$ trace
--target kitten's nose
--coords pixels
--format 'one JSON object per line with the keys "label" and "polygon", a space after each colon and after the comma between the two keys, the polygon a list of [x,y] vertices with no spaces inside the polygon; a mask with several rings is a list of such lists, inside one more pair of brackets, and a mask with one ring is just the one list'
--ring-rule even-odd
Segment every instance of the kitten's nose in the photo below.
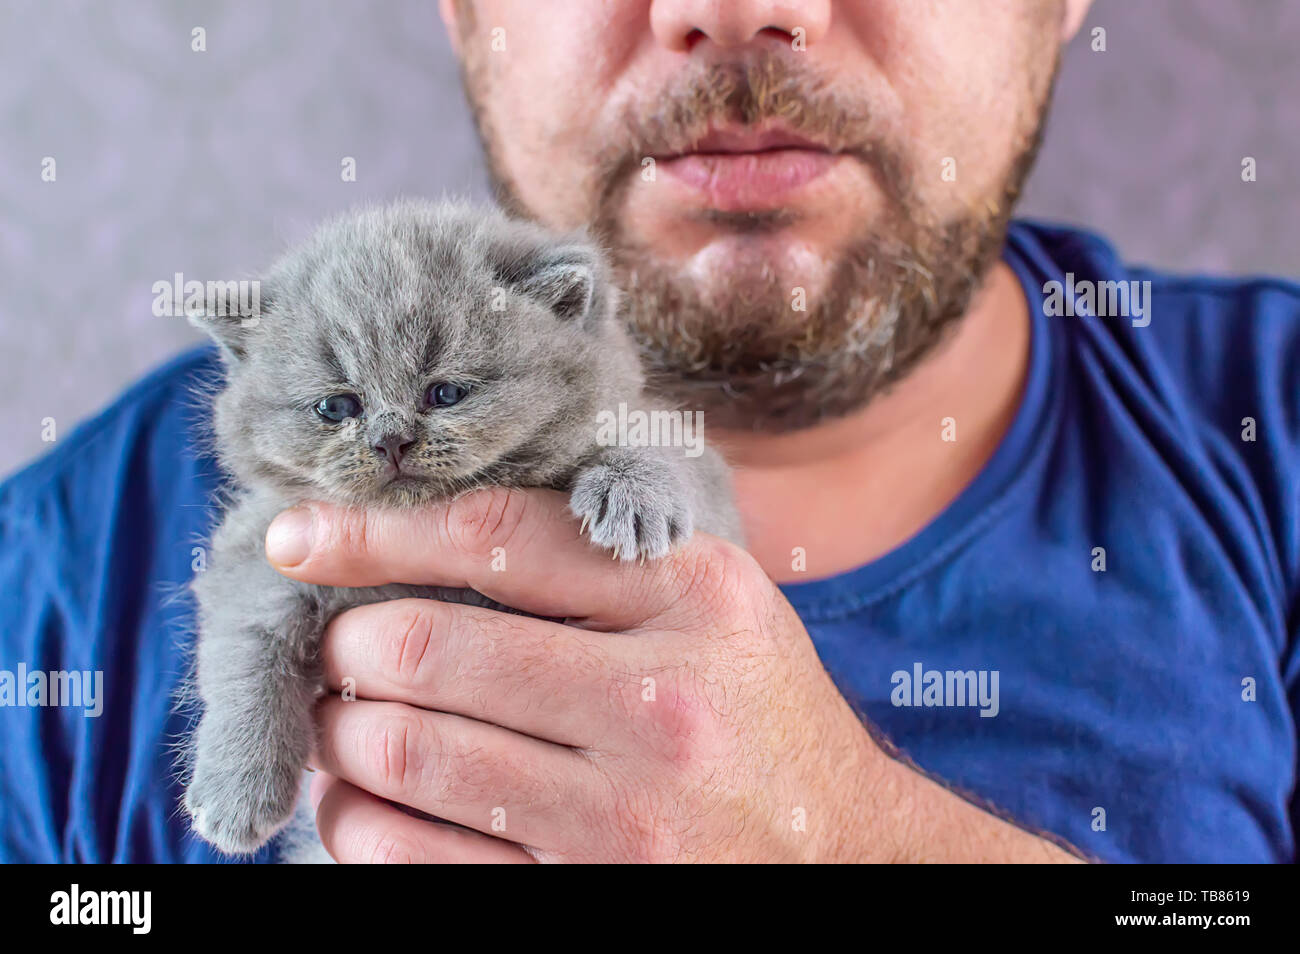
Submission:
{"label": "kitten's nose", "polygon": [[387,459],[392,465],[397,466],[415,442],[406,434],[388,434],[373,444],[373,448],[376,454],[382,459]]}

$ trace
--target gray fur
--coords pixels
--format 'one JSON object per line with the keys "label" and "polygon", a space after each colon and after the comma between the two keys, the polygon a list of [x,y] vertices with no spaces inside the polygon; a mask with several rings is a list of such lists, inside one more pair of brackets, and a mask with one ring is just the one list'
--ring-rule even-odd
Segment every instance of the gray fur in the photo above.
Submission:
{"label": "gray fur", "polygon": [[[407,595],[497,606],[475,592],[399,585],[357,589],[319,587],[291,581],[270,569],[263,552],[266,528],[277,512],[305,500],[400,508],[431,504],[476,487],[492,485],[549,487],[569,491],[572,511],[584,520],[593,542],[626,559],[661,557],[698,528],[740,542],[725,466],[711,449],[694,459],[673,448],[600,447],[595,416],[620,405],[647,408],[636,349],[618,318],[617,294],[600,253],[581,236],[558,239],[536,226],[508,219],[495,210],[461,204],[405,202],[333,220],[275,264],[261,284],[262,313],[255,323],[233,315],[194,318],[222,347],[227,381],[215,400],[214,425],[218,455],[235,483],[210,548],[208,567],[193,581],[198,603],[197,689],[205,710],[192,743],[185,805],[197,833],[227,853],[251,853],[285,825],[293,811],[313,739],[312,710],[322,690],[318,645],[325,625],[338,611]],[[385,466],[372,445],[393,433],[411,443],[402,465],[414,478],[385,484]],[[321,398],[343,392],[360,396],[365,412],[342,423],[326,423],[312,409]],[[450,407],[423,408],[427,386],[440,381],[471,386],[469,397]]]}

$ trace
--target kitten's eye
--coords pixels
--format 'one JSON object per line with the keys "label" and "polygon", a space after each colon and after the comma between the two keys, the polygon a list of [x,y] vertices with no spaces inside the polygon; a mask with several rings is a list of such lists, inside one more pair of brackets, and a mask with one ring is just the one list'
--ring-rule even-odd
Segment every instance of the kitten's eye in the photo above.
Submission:
{"label": "kitten's eye", "polygon": [[468,394],[469,388],[451,383],[439,383],[431,386],[426,395],[426,404],[431,407],[443,407],[457,404]]}
{"label": "kitten's eye", "polygon": [[315,407],[316,413],[325,420],[333,422],[340,422],[348,418],[355,418],[360,416],[362,412],[362,405],[358,397],[352,394],[337,394],[322,399]]}

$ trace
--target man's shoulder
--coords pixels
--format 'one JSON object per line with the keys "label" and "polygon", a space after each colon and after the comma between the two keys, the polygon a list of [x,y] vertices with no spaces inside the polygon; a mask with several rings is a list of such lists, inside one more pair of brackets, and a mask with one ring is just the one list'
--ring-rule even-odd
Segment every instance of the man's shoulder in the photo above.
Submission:
{"label": "man's shoulder", "polygon": [[[1211,509],[1248,515],[1237,526],[1260,529],[1278,579],[1284,580],[1290,601],[1300,597],[1300,388],[1300,284],[1278,277],[1177,274],[1126,264],[1111,244],[1091,233],[1039,223],[1018,223],[1008,241],[1011,249],[1037,281],[1060,283],[1073,293],[1091,299],[1074,309],[1045,308],[1047,326],[1064,346],[1055,373],[1068,380],[1073,431],[1083,435],[1114,434],[1116,443],[1145,441],[1148,449],[1118,456],[1176,470],[1178,479]],[[1141,304],[1141,315],[1107,313],[1125,295]],[[1042,291],[1045,304],[1057,289]],[[1113,445],[1094,448],[1114,453]]]}
{"label": "man's shoulder", "polygon": [[1180,273],[1127,262],[1114,244],[1100,234],[1077,227],[1031,219],[1017,219],[1011,224],[1009,241],[1027,257],[1040,256],[1043,263],[1051,263],[1059,274],[1073,274],[1076,288],[1083,281],[1124,280],[1151,283],[1151,292],[1172,309],[1178,309],[1178,317],[1195,320],[1224,311],[1239,317],[1261,311],[1270,315],[1285,314],[1294,319],[1300,316],[1300,281],[1269,275],[1228,276],[1203,273]]}
{"label": "man's shoulder", "polygon": [[60,434],[49,451],[0,483],[0,512],[8,516],[30,511],[52,495],[75,489],[94,495],[95,487],[140,476],[140,472],[163,462],[177,463],[180,457],[203,457],[202,434],[207,424],[204,397],[218,380],[219,366],[212,348],[202,347],[178,355],[127,388],[107,406],[66,434]]}
{"label": "man's shoulder", "polygon": [[1149,394],[1184,404],[1189,413],[1206,424],[1235,429],[1254,411],[1280,416],[1292,441],[1300,442],[1300,283],[1276,276],[1224,276],[1177,273],[1126,263],[1112,244],[1096,234],[1079,229],[1031,221],[1017,221],[1008,243],[1037,273],[1060,286],[1043,292],[1050,319],[1064,322],[1070,344],[1111,370],[1133,370]]}
{"label": "man's shoulder", "polygon": [[207,413],[203,395],[210,391],[220,371],[214,353],[206,348],[179,355],[131,386],[101,411],[59,438],[49,452],[0,484],[0,577],[25,589],[30,602],[55,594],[71,608],[93,604],[107,584],[133,593],[157,580],[157,559],[178,560],[189,552],[191,538],[203,538],[210,520],[212,495],[219,485],[219,468],[207,449]]}

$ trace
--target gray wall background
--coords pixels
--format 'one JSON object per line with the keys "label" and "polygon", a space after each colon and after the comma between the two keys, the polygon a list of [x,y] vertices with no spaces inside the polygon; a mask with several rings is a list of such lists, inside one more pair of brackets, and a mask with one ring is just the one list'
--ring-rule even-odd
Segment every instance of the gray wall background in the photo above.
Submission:
{"label": "gray wall background", "polygon": [[[151,285],[178,272],[197,279],[248,277],[325,215],[359,202],[401,195],[486,194],[474,137],[433,0],[117,0],[0,0],[0,425],[0,475],[44,451],[41,420],[54,417],[61,437],[147,369],[199,339],[181,319],[153,317]],[[1179,270],[1280,273],[1300,278],[1300,221],[1295,200],[1300,159],[1300,0],[1098,0],[1066,61],[1045,149],[1020,213],[1078,223],[1106,233],[1129,259]],[[1239,173],[1244,155],[1257,158],[1259,182],[1244,184]],[[357,182],[340,181],[341,159],[356,157]],[[1089,50],[1089,30],[1105,28],[1107,52]],[[191,29],[205,27],[207,52],[191,51]],[[43,157],[56,159],[57,181],[41,181]]]}

